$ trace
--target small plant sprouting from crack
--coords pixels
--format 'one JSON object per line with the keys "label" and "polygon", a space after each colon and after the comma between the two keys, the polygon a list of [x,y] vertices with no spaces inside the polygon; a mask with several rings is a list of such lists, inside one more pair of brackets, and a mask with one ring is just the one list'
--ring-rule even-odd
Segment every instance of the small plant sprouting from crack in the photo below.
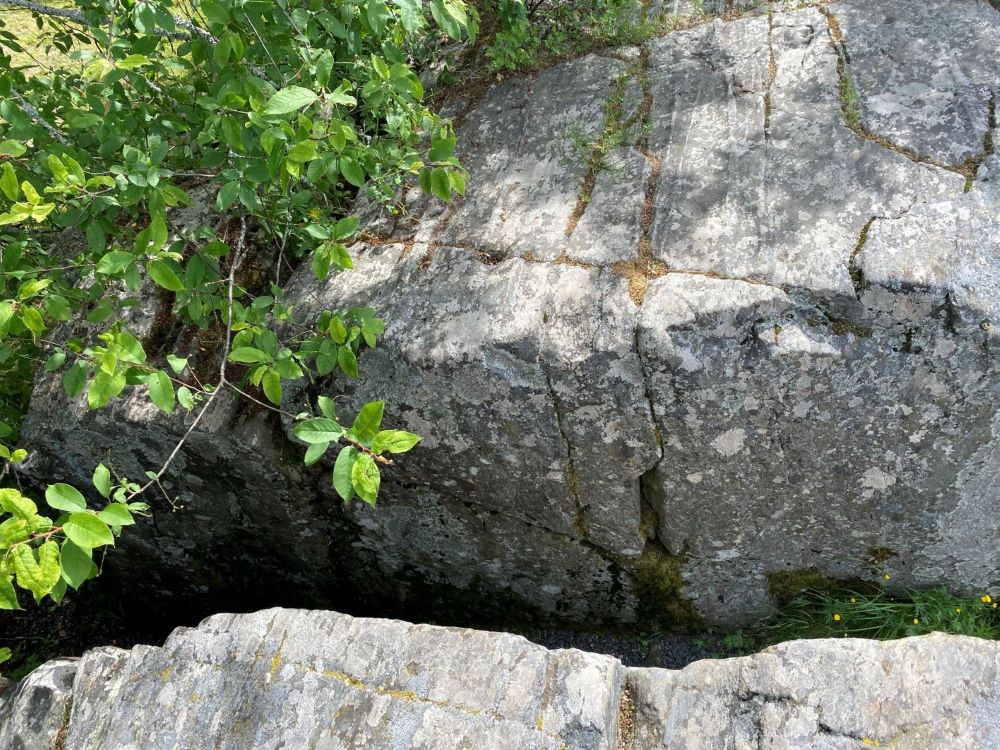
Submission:
{"label": "small plant sprouting from crack", "polygon": [[768,49],[769,53],[768,70],[768,75],[765,87],[764,99],[763,103],[764,107],[764,125],[763,127],[765,140],[770,139],[770,127],[772,108],[771,92],[777,76],[777,61],[773,43],[773,14],[768,13]]}
{"label": "small plant sprouting from crack", "polygon": [[851,253],[848,263],[848,271],[856,297],[860,300],[865,284],[864,273],[858,262],[858,256],[866,244],[871,227],[876,220],[881,217],[873,216],[866,222],[861,231],[857,242]]}
{"label": "small plant sprouting from crack", "polygon": [[986,127],[983,139],[983,147],[980,154],[970,157],[958,165],[955,169],[966,176],[964,192],[968,192],[972,189],[976,173],[987,157],[995,152],[994,134],[998,126],[996,106],[996,95],[992,94],[987,104],[987,118]]}
{"label": "small plant sprouting from crack", "polygon": [[852,130],[857,132],[861,127],[860,95],[849,74],[846,70],[846,64],[840,76],[840,87],[841,105],[846,125]]}
{"label": "small plant sprouting from crack", "polygon": [[599,174],[605,171],[613,171],[617,168],[611,157],[629,138],[639,116],[637,112],[627,118],[624,113],[626,93],[634,74],[631,70],[614,79],[606,104],[602,130],[594,140],[578,122],[567,129],[566,137],[584,163],[585,171],[577,203],[567,225],[566,235],[571,237],[591,200]]}

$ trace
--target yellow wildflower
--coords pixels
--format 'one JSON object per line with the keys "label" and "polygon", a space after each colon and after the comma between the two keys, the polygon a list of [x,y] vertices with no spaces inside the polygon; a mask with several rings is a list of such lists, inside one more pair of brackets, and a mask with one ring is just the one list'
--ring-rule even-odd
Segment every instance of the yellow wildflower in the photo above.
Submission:
{"label": "yellow wildflower", "polygon": [[856,599],[855,597],[851,597],[850,602],[852,603],[856,603]]}
{"label": "yellow wildflower", "polygon": [[992,599],[990,595],[986,594],[981,597],[981,602],[986,603],[991,603]]}
{"label": "yellow wildflower", "polygon": [[889,574],[885,574],[883,579],[887,581],[891,579],[891,577]]}
{"label": "yellow wildflower", "polygon": [[913,624],[917,626],[920,622],[918,618],[914,618],[913,620]]}
{"label": "yellow wildflower", "polygon": [[835,613],[833,616],[834,621],[838,622],[841,621],[841,616],[839,613]]}
{"label": "yellow wildflower", "polygon": [[961,613],[961,609],[960,607],[956,607],[955,610],[955,612],[960,614]]}
{"label": "yellow wildflower", "polygon": [[318,208],[313,208],[308,211],[308,215],[314,220],[318,219],[321,213]]}

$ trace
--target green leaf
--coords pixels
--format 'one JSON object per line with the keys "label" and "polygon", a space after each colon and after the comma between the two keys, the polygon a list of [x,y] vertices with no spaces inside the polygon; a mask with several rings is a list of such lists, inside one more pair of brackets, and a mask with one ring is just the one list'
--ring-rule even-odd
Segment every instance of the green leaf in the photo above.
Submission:
{"label": "green leaf", "polygon": [[410,34],[420,30],[427,23],[423,13],[421,0],[393,0],[393,3],[399,8],[401,21],[406,32]]}
{"label": "green leaf", "polygon": [[135,256],[131,253],[118,250],[112,250],[102,256],[97,265],[97,273],[105,275],[110,275],[119,273],[123,271],[135,260]]}
{"label": "green leaf", "polygon": [[45,313],[50,317],[57,321],[64,322],[69,321],[72,316],[71,308],[67,300],[60,295],[54,294],[50,294],[45,299],[44,305]]}
{"label": "green leaf", "polygon": [[175,292],[181,292],[185,290],[184,284],[171,266],[167,261],[159,260],[155,260],[147,263],[147,271],[156,284],[165,289]]}
{"label": "green leaf", "polygon": [[345,345],[340,347],[338,353],[338,361],[343,371],[352,378],[358,378],[357,358],[350,346]]}
{"label": "green leaf", "polygon": [[49,357],[44,366],[44,372],[53,372],[61,368],[66,359],[66,351],[60,350],[55,352]]}
{"label": "green leaf", "polygon": [[62,379],[63,387],[69,398],[76,398],[83,390],[86,383],[87,375],[87,366],[83,361],[77,360],[74,364],[70,366],[64,374]]}
{"label": "green leaf", "polygon": [[0,189],[7,198],[11,201],[16,201],[19,195],[19,189],[16,174],[11,164],[5,162],[3,166],[2,174],[0,174]]}
{"label": "green leaf", "polygon": [[384,406],[384,401],[377,401],[366,404],[358,414],[349,432],[360,442],[367,444],[377,435],[383,416]]}
{"label": "green leaf", "polygon": [[342,449],[337,458],[332,475],[333,485],[338,494],[345,502],[349,502],[355,494],[352,479],[352,472],[354,464],[361,453],[350,445]]}
{"label": "green leaf", "polygon": [[158,370],[149,376],[148,384],[150,397],[153,402],[159,409],[168,414],[172,413],[175,403],[175,397],[173,385],[168,375],[163,370]]}
{"label": "green leaf", "polygon": [[336,421],[336,409],[334,400],[326,396],[321,395],[317,399],[317,404],[324,417]]}
{"label": "green leaf", "polygon": [[194,397],[189,388],[185,386],[182,386],[178,388],[176,396],[178,401],[184,409],[190,412],[194,409],[195,403]]}
{"label": "green leaf", "polygon": [[266,397],[275,405],[280,405],[282,396],[281,376],[275,370],[269,369],[264,375],[262,381],[262,388]]}
{"label": "green leaf", "polygon": [[33,523],[37,517],[37,507],[34,502],[21,494],[18,490],[11,488],[0,489],[0,507],[17,518],[28,522]]}
{"label": "green leaf", "polygon": [[92,378],[87,394],[88,406],[89,410],[95,410],[104,406],[108,403],[122,391],[126,383],[126,379],[124,373],[110,374],[100,369]]}
{"label": "green leaf", "polygon": [[216,208],[221,212],[226,211],[229,207],[233,205],[239,196],[240,186],[239,182],[232,181],[223,185],[220,189],[216,197]]}
{"label": "green leaf", "polygon": [[272,358],[262,351],[252,347],[236,347],[230,353],[229,360],[238,363],[247,364],[270,363]]}
{"label": "green leaf", "polygon": [[15,574],[18,585],[32,592],[36,602],[50,592],[60,578],[59,553],[59,547],[54,541],[48,540],[35,550],[27,545],[18,545],[11,550],[10,557],[11,565]]}
{"label": "green leaf", "polygon": [[174,372],[175,374],[179,374],[184,370],[188,363],[188,359],[178,357],[172,354],[168,354],[166,357],[168,364]]}
{"label": "green leaf", "polygon": [[67,539],[62,545],[60,561],[62,570],[62,579],[76,591],[87,580],[92,577],[95,567],[91,558],[91,550],[82,548]]}
{"label": "green leaf", "polygon": [[129,510],[121,503],[114,502],[109,504],[96,515],[105,522],[112,527],[118,526],[133,525],[135,522]]}
{"label": "green leaf", "polygon": [[269,99],[263,111],[263,115],[279,115],[291,113],[308,106],[317,100],[318,95],[309,89],[298,86],[291,86],[277,92]]}
{"label": "green leaf", "polygon": [[431,176],[431,188],[434,195],[443,201],[449,201],[451,198],[451,183],[446,169],[440,167],[432,169]]}
{"label": "green leaf", "polygon": [[405,453],[414,447],[420,441],[421,437],[409,432],[397,430],[386,430],[378,433],[372,441],[371,449],[376,453],[380,454],[384,452],[395,453]]}
{"label": "green leaf", "polygon": [[0,610],[21,610],[17,597],[16,591],[11,582],[11,576],[7,575],[0,575]]}
{"label": "green leaf", "polygon": [[81,511],[86,509],[86,502],[82,494],[72,486],[62,483],[57,483],[48,486],[45,493],[45,498],[48,505],[54,509],[71,512]]}
{"label": "green leaf", "polygon": [[341,438],[345,432],[344,428],[335,421],[325,418],[314,418],[302,422],[295,426],[293,431],[296,437],[308,444],[319,444],[335,442]]}
{"label": "green leaf", "polygon": [[19,157],[26,153],[27,149],[22,143],[14,140],[5,140],[0,143],[0,156],[6,156]]}
{"label": "green leaf", "polygon": [[349,216],[339,220],[334,228],[333,235],[333,239],[338,240],[345,240],[352,236],[357,230],[360,224],[360,217]]}
{"label": "green leaf", "polygon": [[340,171],[344,178],[351,184],[359,188],[364,187],[365,181],[365,171],[358,163],[349,157],[344,156],[340,160]]}
{"label": "green leaf", "polygon": [[304,457],[304,464],[308,466],[317,462],[325,453],[331,443],[318,443],[309,445]]}
{"label": "green leaf", "polygon": [[110,470],[101,462],[95,469],[92,479],[93,485],[103,497],[107,498],[110,494],[112,488]]}
{"label": "green leaf", "polygon": [[63,530],[67,538],[80,547],[87,550],[106,545],[114,545],[114,537],[107,523],[96,515],[85,512],[77,512],[71,514],[69,518],[63,525]]}
{"label": "green leaf", "polygon": [[354,463],[352,468],[351,475],[353,486],[359,497],[371,506],[375,506],[380,486],[380,473],[377,465],[372,457],[366,453],[362,453]]}

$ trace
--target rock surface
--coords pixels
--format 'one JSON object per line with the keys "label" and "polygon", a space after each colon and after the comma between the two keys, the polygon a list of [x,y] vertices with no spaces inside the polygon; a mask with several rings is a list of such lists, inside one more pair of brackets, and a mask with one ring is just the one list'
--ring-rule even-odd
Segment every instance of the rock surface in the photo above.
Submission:
{"label": "rock surface", "polygon": [[[1000,459],[1000,159],[994,151],[1000,68],[1000,12],[984,0],[846,0],[819,7],[732,14],[625,50],[589,56],[496,84],[458,113],[460,153],[472,176],[466,197],[446,208],[410,190],[396,215],[368,206],[366,238],[352,247],[357,269],[320,285],[301,273],[289,293],[300,313],[371,303],[388,322],[384,344],[364,357],[362,381],[323,385],[346,395],[343,411],[380,397],[396,425],[422,434],[425,441],[385,478],[380,506],[339,508],[328,478],[302,466],[286,425],[225,403],[193,437],[167,487],[184,512],[165,512],[123,540],[118,565],[140,560],[153,592],[261,592],[261,581],[281,581],[269,601],[389,601],[436,617],[523,616],[568,622],[746,622],[773,603],[775,577],[807,570],[842,577],[870,575],[867,557],[885,558],[898,586],[944,584],[961,591],[999,590],[1000,522],[996,509]],[[39,476],[87,484],[95,462],[108,459],[130,477],[158,464],[184,426],[154,417],[141,394],[105,414],[67,408],[54,380],[38,387],[24,434],[37,437]],[[583,159],[596,143],[608,147],[604,169],[588,172]],[[289,394],[288,409],[297,411],[305,394]]]}
{"label": "rock surface", "polygon": [[[95,649],[76,662],[53,662],[38,669],[19,686],[0,691],[0,748],[162,750],[295,748],[301,750],[340,748],[522,750],[653,750],[657,748],[792,750],[842,750],[878,746],[920,750],[1000,747],[996,716],[1000,715],[1000,647],[994,642],[937,634],[891,642],[840,639],[790,642],[749,657],[698,662],[680,671],[625,668],[614,658],[572,650],[550,651],[509,634],[415,625],[389,620],[355,619],[329,611],[270,610],[248,615],[216,615],[194,629],[177,629],[162,648]],[[36,688],[59,673],[57,700]],[[24,716],[38,717],[42,723],[23,723]]]}

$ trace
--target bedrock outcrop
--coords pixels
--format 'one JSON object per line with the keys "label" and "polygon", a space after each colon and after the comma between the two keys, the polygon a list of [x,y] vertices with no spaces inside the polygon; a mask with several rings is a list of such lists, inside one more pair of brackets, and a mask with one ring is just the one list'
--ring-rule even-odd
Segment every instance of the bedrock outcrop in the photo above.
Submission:
{"label": "bedrock outcrop", "polygon": [[[984,0],[849,0],[712,20],[632,48],[593,54],[453,98],[461,158],[471,173],[466,197],[446,207],[409,190],[396,211],[362,205],[367,229],[352,249],[357,268],[321,284],[300,272],[288,293],[300,314],[371,303],[388,322],[383,344],[364,355],[362,380],[322,384],[344,395],[342,410],[381,397],[394,425],[423,434],[423,444],[386,474],[380,507],[340,507],[325,475],[303,466],[288,425],[224,401],[195,433],[165,487],[175,502],[122,541],[117,564],[141,563],[151,592],[258,593],[273,580],[287,598],[409,601],[440,617],[466,609],[578,622],[745,622],[768,611],[775,578],[803,570],[843,577],[869,575],[868,557],[885,560],[896,586],[936,584],[980,592],[1000,587],[1000,356],[1000,158],[995,153],[1000,63],[1000,12]],[[160,461],[185,428],[182,417],[165,424],[140,393],[110,411],[87,415],[46,381],[37,388],[26,433],[36,437],[38,475],[86,483],[98,459],[134,477]],[[308,394],[288,394],[294,412]]]}
{"label": "bedrock outcrop", "polygon": [[517,750],[653,750],[659,748],[786,750],[850,750],[867,747],[894,747],[918,750],[1000,747],[996,716],[1000,713],[1000,650],[995,642],[936,634],[890,642],[843,639],[794,641],[748,657],[697,662],[680,671],[626,667],[612,657],[571,650],[549,651],[518,636],[375,619],[357,619],[331,612],[273,609],[252,614],[213,616],[194,629],[177,629],[163,647],[97,648],[77,660],[60,660],[41,667],[19,683],[0,686],[0,747],[39,750],[156,750],[276,748],[311,750],[355,748]]}

